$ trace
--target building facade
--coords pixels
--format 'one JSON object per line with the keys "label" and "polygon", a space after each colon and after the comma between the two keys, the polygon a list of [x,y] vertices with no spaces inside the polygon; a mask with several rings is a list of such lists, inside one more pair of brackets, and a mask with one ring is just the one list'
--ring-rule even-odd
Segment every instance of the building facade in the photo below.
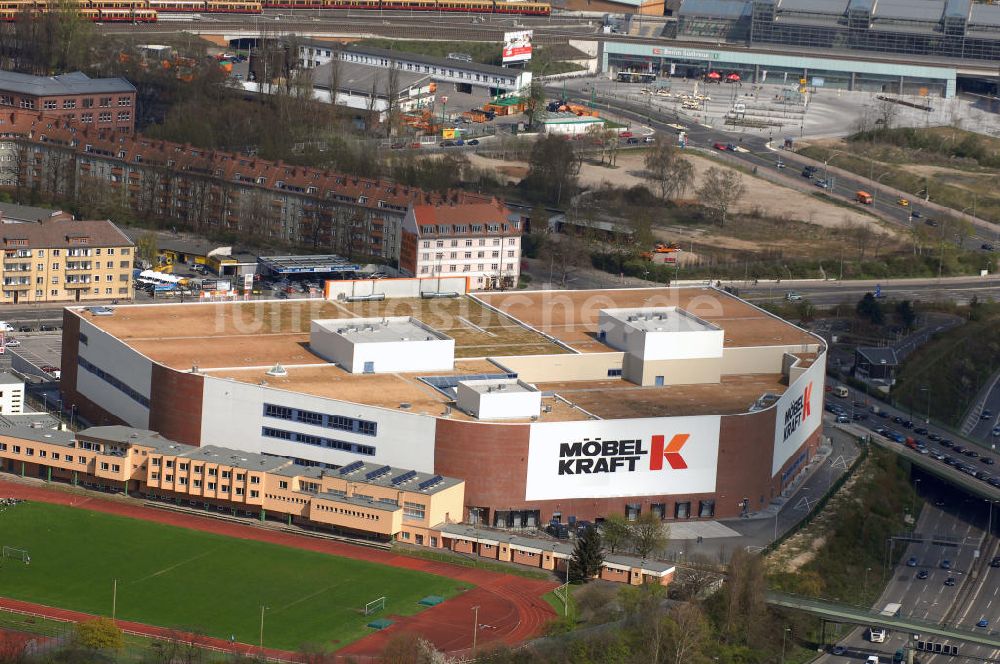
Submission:
{"label": "building facade", "polygon": [[0,125],[0,180],[13,187],[76,200],[115,198],[139,215],[166,221],[202,234],[224,232],[264,241],[277,241],[315,250],[394,261],[399,258],[402,221],[410,204],[437,205],[460,205],[488,201],[486,197],[455,191],[434,193],[384,180],[367,179],[229,153],[218,152],[136,136],[123,136],[109,141],[91,129],[35,113],[13,112]]}
{"label": "building facade", "polygon": [[4,252],[0,276],[2,280],[1,304],[98,300],[132,297],[133,242],[111,221],[84,221],[49,218],[39,222],[0,224],[0,242]]}
{"label": "building facade", "polygon": [[[538,529],[553,520],[568,523],[619,514],[631,519],[651,511],[666,522],[732,517],[766,508],[810,462],[821,439],[826,349],[823,340],[722,291],[703,287],[585,291],[519,291],[447,297],[457,278],[399,279],[403,285],[419,282],[419,296],[392,298],[393,279],[377,280],[304,312],[296,302],[218,303],[118,307],[111,316],[98,316],[78,306],[65,309],[61,388],[64,398],[88,422],[148,428],[190,445],[214,445],[292,459],[296,463],[334,471],[359,461],[458,478],[466,482],[462,515],[453,520],[511,530]],[[397,317],[415,320],[454,341],[452,363],[414,366],[410,359],[356,373],[314,351],[305,338],[312,320],[340,319],[345,330],[384,319],[391,329],[365,331],[365,343],[411,344],[415,356],[424,337],[394,326]],[[133,339],[138,330],[158,329],[156,340]],[[601,324],[607,314],[614,315],[623,335]],[[621,340],[629,334],[643,337],[639,346]],[[653,318],[630,322],[636,310]],[[171,328],[177,316],[186,321],[182,329]]]}
{"label": "building facade", "polygon": [[[457,479],[357,461],[333,471],[294,464],[288,459],[213,446],[194,447],[170,441],[156,432],[121,426],[92,427],[76,433],[18,426],[0,429],[0,471],[175,504],[184,507],[284,523],[338,534],[345,537],[386,543],[398,541],[417,546],[442,549],[564,573],[573,548],[569,544],[468,529],[459,524],[464,504],[464,482]],[[674,578],[672,565],[609,554],[599,574],[602,579],[637,585],[647,583],[666,585]]]}
{"label": "building facade", "polygon": [[12,374],[7,372],[0,372],[0,415],[16,415],[24,413],[24,382]]}
{"label": "building facade", "polygon": [[109,136],[134,134],[135,126],[136,87],[123,78],[92,79],[80,72],[76,72],[54,76],[36,76],[0,70],[0,107],[39,111],[51,116],[60,117],[76,122],[85,127],[91,127],[99,134]]}
{"label": "building facade", "polygon": [[403,237],[400,255],[400,268],[408,274],[419,277],[446,276],[461,276],[469,278],[470,290],[493,290],[517,287],[520,271],[522,223],[519,217],[497,201],[486,203],[446,206],[414,205],[410,207],[403,221]]}

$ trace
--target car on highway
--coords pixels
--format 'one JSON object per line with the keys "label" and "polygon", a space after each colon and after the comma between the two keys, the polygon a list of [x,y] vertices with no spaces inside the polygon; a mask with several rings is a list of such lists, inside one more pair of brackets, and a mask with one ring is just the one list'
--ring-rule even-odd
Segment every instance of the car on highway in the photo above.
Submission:
{"label": "car on highway", "polygon": [[939,225],[937,221],[933,219],[929,218],[927,218],[924,223],[929,226],[933,227],[937,227]]}
{"label": "car on highway", "polygon": [[1000,478],[996,477],[991,477],[991,478],[987,480],[987,483],[992,486],[998,488],[1000,488]]}
{"label": "car on highway", "polygon": [[909,567],[916,567],[918,563],[918,561],[917,557],[913,556],[912,556],[907,560],[906,565]]}
{"label": "car on highway", "polygon": [[826,179],[820,179],[815,182],[815,185],[821,188],[827,189],[831,188],[831,183]]}
{"label": "car on highway", "polygon": [[996,437],[1000,437],[1000,426],[995,426],[991,431],[991,436]]}
{"label": "car on highway", "polygon": [[913,428],[914,425],[912,421],[908,420],[907,420],[902,423],[903,428],[909,429]]}
{"label": "car on highway", "polygon": [[944,570],[950,570],[952,567],[952,562],[948,559],[943,559],[940,564],[940,568]]}
{"label": "car on highway", "polygon": [[713,148],[721,151],[725,151],[728,149],[726,144],[720,142],[716,142],[713,144]]}
{"label": "car on highway", "polygon": [[981,245],[981,249],[985,251],[994,251],[994,245],[990,243],[984,243]]}
{"label": "car on highway", "polygon": [[944,584],[945,586],[952,587],[956,585],[957,583],[955,577],[949,577],[945,579]]}
{"label": "car on highway", "polygon": [[978,621],[976,626],[980,628],[986,628],[990,625],[988,619],[984,618]]}
{"label": "car on highway", "polygon": [[921,218],[922,214],[918,211],[920,210],[913,209],[910,214],[915,218]]}
{"label": "car on highway", "polygon": [[933,441],[940,441],[942,437],[938,434],[933,432],[931,432],[927,434],[928,438]]}
{"label": "car on highway", "polygon": [[810,178],[811,179],[815,174],[818,170],[816,166],[805,166],[801,173],[802,177]]}
{"label": "car on highway", "polygon": [[989,565],[990,565],[991,568],[1000,568],[1000,556],[994,556]]}
{"label": "car on highway", "polygon": [[929,577],[929,573],[925,570],[921,570],[917,573],[916,578],[920,580],[924,580],[928,578]]}
{"label": "car on highway", "polygon": [[972,458],[977,458],[980,456],[979,453],[974,450],[970,449],[966,449],[961,453],[965,456]]}
{"label": "car on highway", "polygon": [[786,301],[792,302],[796,301],[800,301],[803,299],[801,294],[793,291],[788,291],[790,292],[786,292],[785,297]]}
{"label": "car on highway", "polygon": [[898,200],[897,198],[897,204],[904,207],[909,207],[910,203],[911,202],[907,199],[903,198],[899,198]]}
{"label": "car on highway", "polygon": [[989,457],[980,457],[980,462],[987,465],[993,465],[995,464],[995,460],[993,458]]}
{"label": "car on highway", "polygon": [[954,443],[954,442],[949,439],[942,438],[937,442],[941,445],[946,448],[953,448],[955,444]]}
{"label": "car on highway", "polygon": [[842,645],[835,645],[831,650],[831,654],[838,656],[846,655],[848,649]]}
{"label": "car on highway", "polygon": [[928,434],[928,430],[924,427],[918,427],[914,428],[914,433],[920,435],[926,435]]}

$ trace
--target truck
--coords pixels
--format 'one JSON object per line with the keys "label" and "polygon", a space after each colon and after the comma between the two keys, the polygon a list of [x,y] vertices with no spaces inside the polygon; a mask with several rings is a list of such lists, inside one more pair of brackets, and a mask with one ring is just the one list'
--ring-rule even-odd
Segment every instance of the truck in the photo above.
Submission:
{"label": "truck", "polygon": [[901,614],[901,603],[888,603],[880,613],[880,615],[888,617],[899,617]]}
{"label": "truck", "polygon": [[872,205],[874,201],[873,197],[870,193],[860,190],[855,193],[855,200],[859,203],[866,205]]}

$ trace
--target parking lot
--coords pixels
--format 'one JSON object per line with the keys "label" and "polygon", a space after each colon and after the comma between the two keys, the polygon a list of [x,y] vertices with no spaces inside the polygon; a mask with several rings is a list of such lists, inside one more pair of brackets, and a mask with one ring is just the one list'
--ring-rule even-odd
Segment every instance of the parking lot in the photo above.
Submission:
{"label": "parking lot", "polygon": [[12,347],[8,347],[0,357],[0,369],[7,370],[12,368],[23,374],[36,377],[36,382],[55,381],[55,377],[42,371],[42,367],[50,366],[55,367],[60,367],[61,361],[61,335],[58,331],[51,333],[41,333],[19,334],[15,333],[14,337],[19,345]]}

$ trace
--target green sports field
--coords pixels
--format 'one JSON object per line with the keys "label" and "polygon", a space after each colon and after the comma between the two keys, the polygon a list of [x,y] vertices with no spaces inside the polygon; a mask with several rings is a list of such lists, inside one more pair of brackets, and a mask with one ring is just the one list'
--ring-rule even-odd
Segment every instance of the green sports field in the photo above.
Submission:
{"label": "green sports field", "polygon": [[[117,618],[161,626],[189,630],[227,639],[234,634],[239,642],[258,643],[261,607],[265,605],[264,646],[293,650],[308,642],[336,649],[372,631],[364,625],[375,617],[414,614],[423,608],[416,603],[426,595],[452,596],[468,587],[460,582],[434,575],[258,542],[248,541],[74,508],[29,502],[0,512],[0,545],[22,548],[30,554],[30,565],[13,558],[0,558],[0,595],[94,614],[111,615],[113,579],[117,579]],[[360,613],[365,603],[382,596],[387,597],[386,610],[369,618]]]}

